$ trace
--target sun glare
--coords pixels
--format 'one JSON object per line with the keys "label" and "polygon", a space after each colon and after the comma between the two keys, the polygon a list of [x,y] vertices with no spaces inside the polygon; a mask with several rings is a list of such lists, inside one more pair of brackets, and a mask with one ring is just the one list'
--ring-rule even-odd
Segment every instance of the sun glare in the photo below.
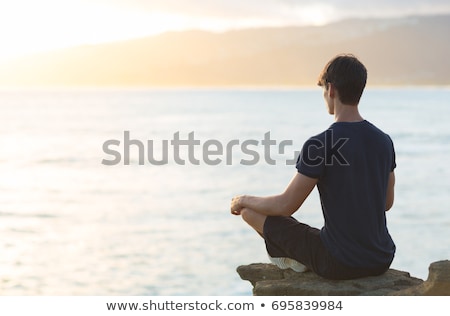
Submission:
{"label": "sun glare", "polygon": [[294,10],[294,16],[297,16],[299,20],[301,20],[303,24],[313,25],[318,26],[323,25],[329,23],[335,13],[333,7],[325,4],[313,4],[309,6],[300,7]]}
{"label": "sun glare", "polygon": [[0,37],[2,41],[2,48],[0,52],[0,61],[13,57],[66,47],[115,41],[148,36],[171,30],[183,30],[196,28],[214,31],[222,31],[232,28],[285,24],[291,21],[300,21],[304,24],[322,25],[326,23],[334,13],[332,7],[317,4],[294,9],[286,7],[284,14],[290,21],[276,19],[270,20],[254,17],[248,17],[244,19],[231,20],[217,16],[190,16],[174,12],[166,12],[151,10],[140,10],[135,7],[116,6],[112,3],[82,0],[74,1],[46,0],[37,1],[31,0],[17,0],[13,1],[3,1],[0,5]]}
{"label": "sun glare", "polygon": [[187,21],[181,16],[160,12],[155,12],[121,9],[105,5],[73,1],[44,0],[40,1],[25,0],[7,2],[0,5],[0,38],[2,38],[2,47],[0,54],[2,59],[49,50],[72,46],[121,40],[152,35],[171,29],[182,29]]}

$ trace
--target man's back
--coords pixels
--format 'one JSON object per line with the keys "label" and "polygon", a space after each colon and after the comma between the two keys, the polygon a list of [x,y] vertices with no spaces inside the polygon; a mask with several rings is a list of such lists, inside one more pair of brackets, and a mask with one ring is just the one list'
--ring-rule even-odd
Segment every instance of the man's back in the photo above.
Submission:
{"label": "man's back", "polygon": [[[305,175],[319,179],[317,186],[320,194],[325,223],[321,231],[321,237],[325,245],[333,255],[347,265],[357,267],[367,267],[376,266],[392,261],[395,250],[395,246],[387,230],[385,214],[387,184],[390,172],[395,168],[395,155],[393,145],[389,136],[367,121],[359,122],[337,122],[331,125],[328,130],[308,140],[303,148],[302,157],[309,157],[299,162],[297,166],[299,172]],[[317,146],[320,142],[324,146]]]}

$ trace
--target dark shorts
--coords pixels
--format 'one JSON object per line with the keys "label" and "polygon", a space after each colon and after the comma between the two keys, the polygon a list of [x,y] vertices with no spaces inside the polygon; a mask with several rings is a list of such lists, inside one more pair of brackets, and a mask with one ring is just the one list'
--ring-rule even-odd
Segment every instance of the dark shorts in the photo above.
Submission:
{"label": "dark shorts", "polygon": [[323,243],[320,236],[320,230],[299,222],[292,217],[288,217],[268,216],[264,224],[264,237],[268,254],[272,257],[288,257],[294,259],[303,264],[320,276],[329,279],[342,280],[383,274],[389,269],[389,265],[375,269],[349,267],[332,256]]}

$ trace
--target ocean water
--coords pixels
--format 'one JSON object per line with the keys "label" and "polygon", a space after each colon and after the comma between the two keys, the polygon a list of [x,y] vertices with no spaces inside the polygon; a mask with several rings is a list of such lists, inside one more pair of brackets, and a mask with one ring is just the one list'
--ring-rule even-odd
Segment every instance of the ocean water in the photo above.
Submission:
{"label": "ocean water", "polygon": [[[237,194],[267,195],[281,193],[295,173],[293,162],[305,139],[328,128],[334,119],[326,112],[320,89],[284,89],[252,90],[152,90],[146,89],[0,90],[0,295],[251,295],[251,284],[238,278],[236,266],[268,261],[262,239],[229,211],[230,199]],[[430,262],[450,258],[450,169],[448,165],[450,154],[450,90],[443,88],[398,88],[394,89],[367,89],[359,107],[364,117],[392,136],[397,156],[395,205],[388,215],[388,228],[398,246],[392,268],[408,271],[414,276],[426,279]],[[323,223],[317,193],[315,189],[294,217],[319,228]],[[150,157],[165,164],[149,163]]]}

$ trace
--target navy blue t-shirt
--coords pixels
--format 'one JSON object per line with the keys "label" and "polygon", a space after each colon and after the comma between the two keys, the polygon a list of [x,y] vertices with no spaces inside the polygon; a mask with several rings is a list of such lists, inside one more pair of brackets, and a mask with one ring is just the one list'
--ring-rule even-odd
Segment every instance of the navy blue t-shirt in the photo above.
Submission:
{"label": "navy blue t-shirt", "polygon": [[387,187],[390,172],[396,167],[394,146],[390,137],[368,121],[364,120],[360,122],[337,122],[331,125],[329,129],[307,140],[297,161],[296,169],[302,174],[319,180],[317,184],[320,197],[324,219],[324,226],[321,230],[321,238],[324,244],[333,256],[345,264],[354,267],[376,268],[392,262],[395,251],[395,245],[387,229],[385,211]]}

